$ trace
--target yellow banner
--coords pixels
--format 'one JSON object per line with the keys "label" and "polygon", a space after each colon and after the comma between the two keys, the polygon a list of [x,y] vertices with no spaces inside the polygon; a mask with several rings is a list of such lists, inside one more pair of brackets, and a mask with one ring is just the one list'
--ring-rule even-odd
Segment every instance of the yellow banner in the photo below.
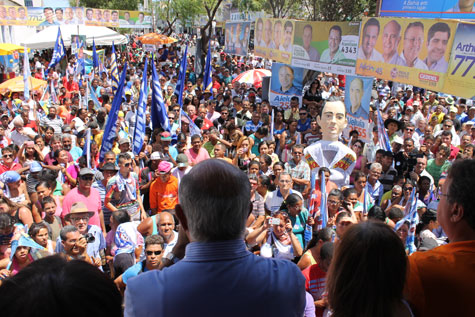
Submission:
{"label": "yellow banner", "polygon": [[392,18],[365,18],[362,23],[360,33],[360,39],[356,70],[357,74],[390,80],[438,91],[443,91],[444,84],[453,41],[457,25],[457,21]]}
{"label": "yellow banner", "polygon": [[26,7],[18,6],[10,6],[0,5],[0,25],[27,25],[28,17],[27,13],[27,9]]}
{"label": "yellow banner", "polygon": [[475,50],[475,24],[463,23],[459,23],[455,36],[446,80],[445,79],[444,92],[446,92],[458,96],[466,98],[475,98]]}
{"label": "yellow banner", "polygon": [[255,23],[254,51],[256,56],[263,57],[287,64],[291,64],[294,32],[295,28],[295,21],[283,19],[274,19],[258,18]]}

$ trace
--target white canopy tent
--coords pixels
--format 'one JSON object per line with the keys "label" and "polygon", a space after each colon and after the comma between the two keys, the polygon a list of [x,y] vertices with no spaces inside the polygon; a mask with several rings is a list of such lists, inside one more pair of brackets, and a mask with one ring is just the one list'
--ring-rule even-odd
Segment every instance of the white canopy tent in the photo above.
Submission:
{"label": "white canopy tent", "polygon": [[[87,44],[88,46],[92,46],[93,38],[96,45],[103,45],[110,46],[114,41],[114,44],[123,44],[127,43],[127,39],[125,36],[106,27],[78,25],[60,25],[63,40],[66,47],[71,46],[71,35],[85,35]],[[33,34],[20,43],[24,45],[31,49],[43,49],[54,48],[58,31],[58,26],[50,26],[42,31]]]}

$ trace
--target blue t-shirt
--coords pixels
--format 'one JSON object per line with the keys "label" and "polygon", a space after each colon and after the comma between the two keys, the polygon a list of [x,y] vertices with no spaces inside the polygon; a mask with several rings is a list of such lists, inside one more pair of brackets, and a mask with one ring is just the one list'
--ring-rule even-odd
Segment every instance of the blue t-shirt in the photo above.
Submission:
{"label": "blue t-shirt", "polygon": [[128,268],[122,275],[122,280],[124,284],[127,284],[127,280],[130,278],[134,277],[143,272],[145,272],[148,270],[147,269],[145,265],[145,261],[142,261]]}

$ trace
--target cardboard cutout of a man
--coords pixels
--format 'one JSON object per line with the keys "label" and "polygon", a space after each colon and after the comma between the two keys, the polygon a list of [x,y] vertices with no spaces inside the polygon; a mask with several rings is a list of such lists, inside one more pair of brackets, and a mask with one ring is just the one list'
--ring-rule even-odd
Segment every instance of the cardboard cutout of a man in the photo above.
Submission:
{"label": "cardboard cutout of a man", "polygon": [[304,155],[310,167],[312,173],[316,173],[320,167],[328,167],[331,171],[330,179],[339,187],[349,184],[350,176],[356,162],[356,154],[347,146],[342,143],[338,139],[345,127],[347,126],[346,111],[344,103],[340,101],[327,101],[324,105],[320,114],[317,118],[317,122],[321,128],[322,134],[322,140],[315,143],[307,147],[304,151]]}

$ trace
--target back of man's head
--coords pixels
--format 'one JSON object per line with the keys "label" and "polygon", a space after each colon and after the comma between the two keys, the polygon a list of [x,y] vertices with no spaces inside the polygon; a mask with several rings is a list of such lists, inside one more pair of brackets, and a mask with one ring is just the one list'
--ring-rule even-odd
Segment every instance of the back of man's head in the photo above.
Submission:
{"label": "back of man's head", "polygon": [[247,176],[234,166],[222,160],[213,159],[201,162],[182,178],[179,189],[180,204],[186,218],[188,230],[192,241],[219,241],[243,238],[246,222],[250,209],[250,184]]}

